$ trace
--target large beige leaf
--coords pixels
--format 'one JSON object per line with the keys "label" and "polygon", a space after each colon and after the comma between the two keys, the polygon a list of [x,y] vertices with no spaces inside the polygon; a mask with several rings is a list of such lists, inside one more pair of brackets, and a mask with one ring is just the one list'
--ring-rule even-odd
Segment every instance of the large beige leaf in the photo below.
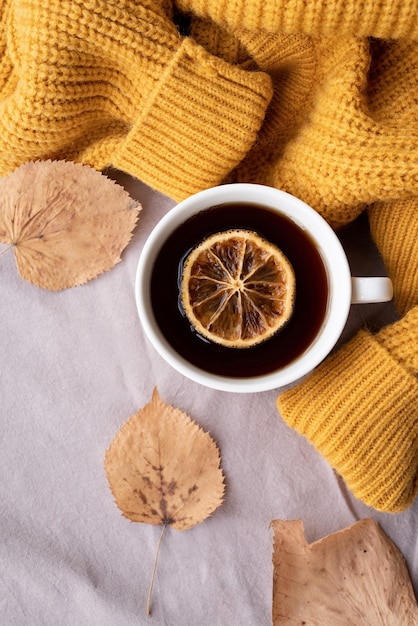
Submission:
{"label": "large beige leaf", "polygon": [[213,439],[183,412],[163,402],[155,388],[151,401],[130,418],[122,427],[106,452],[105,467],[110,486],[117,505],[125,517],[135,522],[170,525],[178,530],[189,529],[206,518],[223,502],[224,482],[218,449]]}
{"label": "large beige leaf", "polygon": [[307,625],[312,626],[418,626],[418,609],[408,572],[402,554],[373,519],[364,519],[347,528],[311,544],[306,543],[302,522],[275,520],[272,525],[274,531],[273,626]]}
{"label": "large beige leaf", "polygon": [[14,247],[17,266],[22,277],[35,285],[51,290],[60,290],[82,284],[114,266],[120,259],[121,253],[129,241],[141,207],[122,187],[92,168],[71,162],[50,160],[25,163],[0,181],[0,242]]}
{"label": "large beige leaf", "polygon": [[165,530],[170,526],[179,530],[189,529],[209,516],[223,502],[224,488],[224,479],[220,464],[220,456],[216,445],[209,434],[205,432],[183,412],[163,402],[155,388],[151,401],[130,418],[116,435],[105,455],[105,467],[110,487],[116,502],[125,517],[132,521],[163,526],[158,545],[147,602],[147,615],[151,614],[150,603],[159,550]]}

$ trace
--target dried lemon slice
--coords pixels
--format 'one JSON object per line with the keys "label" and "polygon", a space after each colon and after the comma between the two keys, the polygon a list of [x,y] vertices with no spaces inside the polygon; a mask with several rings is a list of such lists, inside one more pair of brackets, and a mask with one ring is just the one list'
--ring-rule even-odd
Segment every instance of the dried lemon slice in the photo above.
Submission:
{"label": "dried lemon slice", "polygon": [[252,231],[237,229],[216,233],[206,238],[191,251],[185,260],[181,283],[181,294],[183,306],[188,319],[196,331],[204,337],[216,343],[233,348],[241,348],[253,346],[271,337],[286,324],[292,314],[295,295],[295,278],[292,266],[281,250]]}

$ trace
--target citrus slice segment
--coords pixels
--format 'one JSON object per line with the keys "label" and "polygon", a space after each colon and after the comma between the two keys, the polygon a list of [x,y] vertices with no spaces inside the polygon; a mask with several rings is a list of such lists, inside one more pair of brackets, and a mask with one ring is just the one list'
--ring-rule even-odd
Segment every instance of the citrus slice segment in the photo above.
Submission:
{"label": "citrus slice segment", "polygon": [[229,347],[240,348],[253,346],[271,337],[288,322],[292,314],[295,296],[295,277],[293,269],[288,259],[280,249],[260,236],[255,232],[239,228],[212,234],[191,250],[185,261],[181,281],[181,297],[185,314],[197,333],[213,342]]}

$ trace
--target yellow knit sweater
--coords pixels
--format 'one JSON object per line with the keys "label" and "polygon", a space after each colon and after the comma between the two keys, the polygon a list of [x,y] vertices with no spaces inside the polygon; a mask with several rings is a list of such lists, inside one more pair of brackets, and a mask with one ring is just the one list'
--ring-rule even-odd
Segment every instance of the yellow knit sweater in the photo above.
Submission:
{"label": "yellow knit sweater", "polygon": [[28,160],[52,158],[82,161],[100,170],[110,165],[124,170],[176,200],[209,186],[228,181],[252,181],[282,188],[309,203],[337,229],[367,209],[372,233],[394,282],[396,303],[402,319],[374,336],[363,331],[302,383],[280,395],[278,403],[283,419],[312,442],[344,478],[356,497],[383,511],[401,511],[411,504],[418,487],[418,0],[320,0],[310,3],[303,0],[108,0],[0,0],[0,176]]}

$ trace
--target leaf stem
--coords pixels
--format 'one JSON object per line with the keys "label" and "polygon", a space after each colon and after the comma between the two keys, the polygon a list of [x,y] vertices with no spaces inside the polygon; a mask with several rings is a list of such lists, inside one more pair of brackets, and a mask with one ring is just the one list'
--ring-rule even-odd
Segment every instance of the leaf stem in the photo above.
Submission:
{"label": "leaf stem", "polygon": [[151,580],[148,594],[147,605],[147,616],[151,616],[151,599],[153,587],[156,571],[159,553],[164,534],[166,529],[168,525],[168,522],[164,522],[159,539],[156,551],[153,568]]}
{"label": "leaf stem", "polygon": [[9,245],[4,249],[0,251],[0,255],[4,254],[5,253],[11,248],[16,244],[14,244],[13,243]]}

